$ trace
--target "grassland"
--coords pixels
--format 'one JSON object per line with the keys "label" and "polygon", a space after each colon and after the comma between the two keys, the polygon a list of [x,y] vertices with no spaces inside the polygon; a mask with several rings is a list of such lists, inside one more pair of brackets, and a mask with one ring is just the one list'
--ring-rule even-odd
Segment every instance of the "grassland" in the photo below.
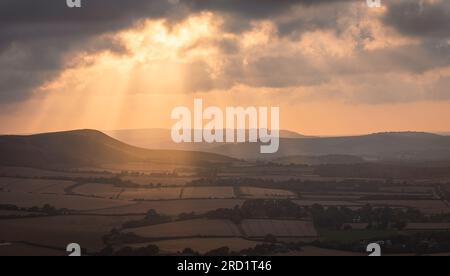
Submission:
{"label": "grassland", "polygon": [[209,238],[203,239],[188,239],[172,240],[160,241],[153,244],[157,245],[163,252],[171,253],[182,252],[185,248],[190,248],[197,252],[203,254],[215,249],[225,246],[229,248],[233,251],[240,251],[245,249],[252,248],[261,243],[260,242],[252,241],[247,240],[239,238],[217,238],[213,239]]}
{"label": "grassland", "polygon": [[182,199],[225,199],[234,198],[235,196],[234,191],[232,187],[187,187],[183,189]]}
{"label": "grassland", "polygon": [[226,199],[217,199],[215,200],[171,200],[165,201],[143,202],[134,203],[124,206],[115,207],[92,211],[90,213],[109,215],[139,214],[145,214],[148,210],[153,209],[157,211],[158,213],[172,216],[176,216],[182,213],[195,213],[200,214],[220,208],[232,208],[238,205],[242,205],[244,200]]}
{"label": "grassland", "polygon": [[[274,235],[279,243],[320,241],[341,244],[388,238],[394,235],[450,230],[450,224],[445,222],[439,223],[408,223],[404,230],[366,230],[367,223],[351,224],[352,230],[316,229],[309,216],[299,218],[291,215],[278,217],[263,216],[245,217],[235,220],[232,216],[218,219],[206,219],[205,213],[219,209],[232,209],[243,204],[245,200],[260,199],[289,199],[306,210],[316,204],[326,207],[347,207],[355,211],[369,203],[376,208],[416,208],[426,215],[450,213],[450,207],[445,197],[448,185],[442,184],[444,188],[440,191],[436,182],[419,182],[354,179],[328,178],[302,174],[294,169],[276,168],[259,168],[255,169],[241,168],[234,172],[223,172],[209,178],[197,175],[196,169],[170,165],[146,166],[144,171],[139,171],[140,164],[131,164],[127,169],[135,168],[138,173],[115,170],[104,172],[104,168],[85,168],[80,171],[56,171],[22,168],[0,167],[0,204],[9,204],[27,208],[49,204],[59,209],[66,208],[74,211],[51,217],[44,213],[37,214],[43,217],[28,218],[35,213],[24,210],[0,210],[0,240],[11,241],[26,241],[30,244],[15,243],[8,249],[0,248],[0,255],[10,252],[34,252],[39,255],[51,255],[65,253],[63,249],[68,243],[77,242],[92,252],[104,248],[102,237],[114,228],[124,232],[134,233],[153,242],[165,253],[171,254],[190,248],[202,253],[225,246],[235,251],[246,249],[261,243],[268,234]],[[142,227],[121,229],[122,224],[142,219],[151,209],[162,215],[167,215],[172,222]],[[314,246],[305,246],[303,250],[290,252],[285,255],[360,255],[352,252],[319,248]],[[147,244],[131,244],[125,240],[123,244],[113,244],[118,247],[126,246],[139,247]],[[174,170],[185,171],[186,175],[175,173]],[[10,219],[10,216],[27,218]]]}
{"label": "grassland", "polygon": [[0,220],[0,237],[4,240],[11,242],[24,241],[39,245],[65,249],[65,246],[71,243],[76,242],[92,252],[99,251],[105,246],[101,238],[113,228],[119,228],[125,222],[131,219],[141,219],[141,216],[120,217],[104,216],[52,216],[50,217],[30,218],[22,219]]}
{"label": "grassland", "polygon": [[344,231],[340,230],[318,229],[318,232],[322,240],[326,242],[350,243],[363,241],[368,240],[378,239],[382,240],[382,239],[391,237],[399,233],[398,231],[392,230],[364,230],[366,229],[360,230],[348,230]]}
{"label": "grassland", "polygon": [[246,198],[260,199],[281,198],[296,198],[297,196],[296,194],[290,191],[277,189],[271,189],[252,187],[244,186],[239,188],[240,190],[241,195],[242,195]]}
{"label": "grassland", "polygon": [[124,201],[104,199],[83,197],[77,196],[42,194],[16,193],[0,192],[0,202],[3,204],[9,204],[27,208],[44,206],[45,204],[49,204],[59,209],[66,209],[82,211],[94,210],[129,205],[131,202]]}
{"label": "grassland", "polygon": [[312,223],[308,221],[288,220],[279,220],[257,219],[250,219],[242,221],[242,228],[246,235],[246,236],[254,238],[263,238],[268,235],[271,235],[282,238],[283,237],[317,237],[318,235]]}
{"label": "grassland", "polygon": [[63,189],[75,184],[76,183],[71,181],[53,180],[29,179],[4,177],[0,177],[0,188],[4,191],[8,192],[29,193],[47,193],[49,190],[60,191]]}
{"label": "grassland", "polygon": [[226,220],[211,220],[200,219],[196,220],[189,220],[144,227],[132,229],[126,229],[125,232],[131,232],[141,237],[147,238],[164,239],[170,239],[184,237],[237,237],[242,236],[237,226],[230,221]]}

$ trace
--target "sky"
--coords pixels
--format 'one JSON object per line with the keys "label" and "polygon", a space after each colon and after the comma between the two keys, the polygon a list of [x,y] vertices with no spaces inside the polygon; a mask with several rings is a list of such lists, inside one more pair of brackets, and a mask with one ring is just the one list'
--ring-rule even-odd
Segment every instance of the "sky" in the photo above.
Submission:
{"label": "sky", "polygon": [[280,106],[281,127],[309,135],[342,135],[392,131],[450,132],[450,0],[382,0],[381,8],[369,8],[364,0],[82,0],[82,8],[68,9],[65,0],[0,0],[0,133],[30,133],[87,128],[100,129],[169,128],[175,123],[170,117],[172,109],[178,106],[192,107],[194,99],[201,98],[206,106]]}

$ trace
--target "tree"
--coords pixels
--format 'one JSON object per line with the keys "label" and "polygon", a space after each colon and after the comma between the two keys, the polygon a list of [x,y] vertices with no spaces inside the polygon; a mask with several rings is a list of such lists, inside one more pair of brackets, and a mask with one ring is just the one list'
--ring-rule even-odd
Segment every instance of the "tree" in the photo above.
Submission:
{"label": "tree", "polygon": [[273,234],[269,234],[265,236],[264,241],[264,242],[269,243],[277,243],[277,239],[276,236],[272,235]]}
{"label": "tree", "polygon": [[218,256],[216,257],[223,256],[229,256],[230,254],[230,249],[227,247],[222,247],[217,249],[216,249],[206,253],[205,256]]}

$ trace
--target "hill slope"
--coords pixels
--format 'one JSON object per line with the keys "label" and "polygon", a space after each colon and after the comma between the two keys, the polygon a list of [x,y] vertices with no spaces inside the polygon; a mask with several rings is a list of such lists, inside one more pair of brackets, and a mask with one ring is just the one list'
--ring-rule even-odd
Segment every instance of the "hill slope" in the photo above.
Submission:
{"label": "hill slope", "polygon": [[114,139],[98,131],[92,130],[79,130],[75,131],[42,134],[26,136],[0,136],[0,165],[17,166],[45,167],[76,166],[94,166],[109,163],[114,163],[118,164],[133,162],[163,163],[186,164],[217,163],[223,163],[232,161],[232,159],[224,156],[208,153],[181,151],[159,150],[147,150],[131,146]]}
{"label": "hill slope", "polygon": [[380,160],[424,161],[429,160],[450,160],[450,137],[425,133],[403,132],[397,133],[381,133],[362,136],[344,137],[320,138],[281,139],[279,151],[275,154],[266,156],[259,154],[259,144],[224,144],[215,148],[210,152],[220,153],[225,152],[230,156],[238,158],[267,158],[271,159],[281,157],[301,155],[299,156],[345,155],[349,155],[363,157],[367,159]]}
{"label": "hill slope", "polygon": [[[143,148],[152,149],[163,149],[188,150],[213,151],[213,147],[217,147],[217,144],[209,144],[205,143],[199,144],[192,144],[186,143],[176,144],[171,139],[171,129],[130,129],[128,130],[120,130],[104,131],[107,135],[131,145]],[[286,130],[280,130],[280,137],[283,138],[295,139],[302,138],[311,138],[294,132]],[[246,132],[246,137],[248,137],[248,129]]]}

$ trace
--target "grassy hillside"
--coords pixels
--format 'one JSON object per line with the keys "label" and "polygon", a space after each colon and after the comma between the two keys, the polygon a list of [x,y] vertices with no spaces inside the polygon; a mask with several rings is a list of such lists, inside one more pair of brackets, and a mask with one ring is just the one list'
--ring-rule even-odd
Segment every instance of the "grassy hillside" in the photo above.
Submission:
{"label": "grassy hillside", "polygon": [[98,131],[92,130],[79,130],[74,131],[41,134],[26,136],[0,136],[0,165],[19,166],[45,167],[64,166],[93,166],[108,163],[121,163],[138,162],[161,163],[188,164],[219,163],[232,162],[232,158],[210,153],[182,151],[160,150],[147,150],[131,146],[114,139]]}

